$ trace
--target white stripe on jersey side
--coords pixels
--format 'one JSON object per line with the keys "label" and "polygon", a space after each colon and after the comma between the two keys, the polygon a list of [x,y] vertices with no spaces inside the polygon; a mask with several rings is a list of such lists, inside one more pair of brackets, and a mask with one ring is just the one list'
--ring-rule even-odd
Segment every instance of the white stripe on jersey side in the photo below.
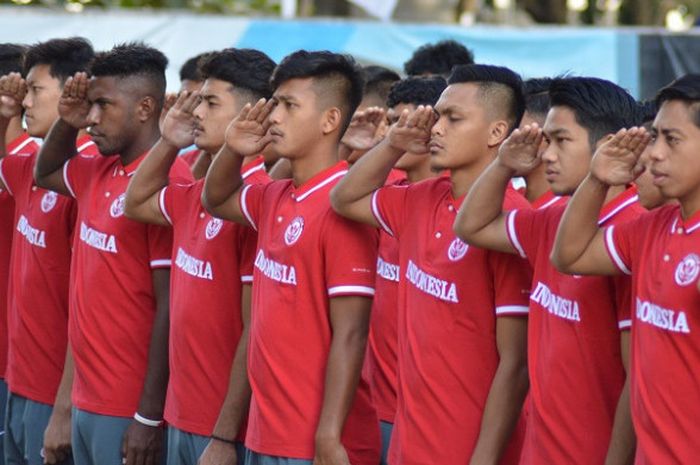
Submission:
{"label": "white stripe on jersey side", "polygon": [[266,169],[264,163],[261,163],[261,164],[250,169],[243,173],[242,174],[242,179],[244,179],[244,180],[254,173],[258,171]]}
{"label": "white stripe on jersey side", "polygon": [[632,324],[632,321],[629,319],[625,320],[622,320],[618,322],[618,326],[620,330],[623,330],[631,328]]}
{"label": "white stripe on jersey side", "polygon": [[3,162],[4,158],[2,159],[0,159],[0,179],[4,185],[6,190],[10,193],[10,195],[14,196],[14,195],[10,189],[9,190],[8,184],[2,170]]}
{"label": "white stripe on jersey side", "polygon": [[374,216],[377,221],[385,232],[391,236],[395,237],[393,232],[380,214],[376,198],[378,194],[378,190],[373,192],[371,199],[371,209]]}
{"label": "white stripe on jersey side", "polygon": [[638,201],[638,195],[634,195],[634,196],[628,199],[598,221],[598,226],[603,224],[622,210],[628,206]]}
{"label": "white stripe on jersey side", "polygon": [[513,305],[511,306],[500,306],[496,307],[495,311],[496,315],[507,314],[514,314],[525,315],[529,314],[529,306],[521,306]]}
{"label": "white stripe on jersey side", "polygon": [[169,267],[172,265],[172,261],[169,259],[158,259],[156,260],[152,260],[150,263],[151,268],[162,267]]}
{"label": "white stripe on jersey side", "polygon": [[622,260],[615,246],[613,236],[614,226],[611,226],[605,229],[605,243],[610,256],[615,265],[624,273],[631,276],[631,272],[624,262]]}
{"label": "white stripe on jersey side", "polygon": [[11,154],[9,155],[16,155],[22,149],[29,144],[29,143],[34,142],[34,138],[29,137],[9,153]]}
{"label": "white stripe on jersey side", "polygon": [[89,147],[96,144],[92,141],[91,140],[86,142],[85,143],[76,149],[78,153],[80,153]]}
{"label": "white stripe on jersey side", "polygon": [[343,170],[336,173],[317,185],[310,189],[302,195],[296,197],[296,201],[299,202],[310,196],[314,192],[320,189],[330,183],[336,179],[345,175],[349,170]]}
{"label": "white stripe on jersey side", "polygon": [[513,247],[514,247],[522,258],[527,258],[523,248],[519,241],[517,237],[517,233],[515,229],[515,219],[516,209],[508,213],[506,222],[507,228],[507,234]]}
{"label": "white stripe on jersey side", "polygon": [[365,286],[347,285],[342,286],[335,286],[328,289],[328,295],[332,297],[332,296],[342,294],[358,294],[365,295],[374,296],[375,292],[374,288]]}
{"label": "white stripe on jersey side", "polygon": [[555,196],[547,202],[538,208],[538,210],[541,210],[547,208],[557,202],[561,197],[562,196]]}
{"label": "white stripe on jersey side", "polygon": [[245,185],[240,195],[239,201],[241,209],[244,215],[254,230],[257,231],[257,227],[253,220],[247,207],[246,201],[247,193],[251,186],[249,185]]}
{"label": "white stripe on jersey side", "polygon": [[68,175],[67,171],[68,169],[68,165],[71,161],[70,159],[64,163],[63,168],[63,180],[66,187],[73,198],[77,198],[72,187],[68,179]]}
{"label": "white stripe on jersey side", "polygon": [[700,227],[700,223],[696,224],[691,227],[686,229],[685,232],[687,234],[691,233],[696,230]]}
{"label": "white stripe on jersey side", "polygon": [[167,211],[165,203],[165,192],[167,188],[168,187],[165,187],[159,192],[158,203],[161,213],[169,224],[172,225],[173,223],[171,218]]}

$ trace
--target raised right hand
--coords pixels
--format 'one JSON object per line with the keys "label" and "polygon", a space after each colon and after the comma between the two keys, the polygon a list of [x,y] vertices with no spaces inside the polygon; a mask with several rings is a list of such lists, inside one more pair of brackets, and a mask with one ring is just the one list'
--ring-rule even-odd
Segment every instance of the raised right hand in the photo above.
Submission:
{"label": "raised right hand", "polygon": [[0,118],[8,120],[22,114],[22,102],[27,92],[27,86],[25,81],[19,73],[13,72],[0,78]]}
{"label": "raised right hand", "polygon": [[187,147],[193,144],[194,140],[194,118],[192,113],[199,103],[199,93],[184,91],[178,98],[163,120],[162,125],[162,138],[171,144],[179,148]]}
{"label": "raised right hand", "polygon": [[644,170],[643,164],[639,160],[650,140],[650,136],[644,128],[635,127],[628,129],[622,129],[604,143],[598,147],[591,162],[591,174],[601,182],[610,186],[625,185],[635,180]]}
{"label": "raised right hand", "polygon": [[242,157],[246,157],[256,155],[262,152],[266,145],[271,141],[271,137],[268,133],[270,123],[268,118],[274,107],[275,103],[271,100],[267,100],[263,98],[258,101],[255,105],[246,104],[241,111],[231,122],[226,131],[225,138],[225,142],[230,151]]}
{"label": "raised right hand", "polygon": [[88,100],[87,95],[89,80],[86,72],[78,72],[73,77],[69,77],[64,85],[63,91],[58,104],[58,112],[61,119],[69,125],[77,129],[86,128],[89,124],[87,119],[91,106]]}
{"label": "raised right hand", "polygon": [[234,445],[211,439],[199,459],[196,465],[237,465],[238,459],[236,449]]}
{"label": "raised right hand", "polygon": [[366,151],[371,149],[381,141],[385,135],[386,129],[386,118],[384,109],[376,107],[370,107],[363,111],[355,112],[349,126],[340,142],[353,150]]}
{"label": "raised right hand", "polygon": [[527,125],[522,128],[517,129],[507,138],[503,142],[499,148],[497,159],[499,163],[513,170],[517,176],[523,176],[528,174],[536,168],[541,163],[541,159],[539,155],[539,148],[543,138],[543,133],[535,122],[531,125]]}
{"label": "raised right hand", "polygon": [[398,120],[390,129],[387,136],[390,145],[396,149],[415,154],[427,154],[429,151],[428,145],[431,138],[431,131],[438,118],[432,107],[420,105],[412,112],[405,110],[402,112]]}

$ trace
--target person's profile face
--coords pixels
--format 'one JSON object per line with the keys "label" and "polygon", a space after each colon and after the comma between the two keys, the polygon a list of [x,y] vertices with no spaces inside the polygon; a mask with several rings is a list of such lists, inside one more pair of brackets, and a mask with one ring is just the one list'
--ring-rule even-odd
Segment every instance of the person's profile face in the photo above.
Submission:
{"label": "person's profile face", "polygon": [[89,133],[101,154],[108,156],[121,153],[127,146],[139,127],[137,112],[138,99],[131,95],[120,78],[109,76],[91,78],[88,90],[88,99],[90,103],[90,110],[88,115]]}
{"label": "person's profile face", "polygon": [[29,136],[44,138],[48,133],[53,124],[58,117],[58,104],[62,90],[62,85],[58,78],[51,76],[50,70],[50,66],[45,64],[40,64],[32,67],[29,71],[26,78],[27,92],[22,102],[25,112],[24,116]]}
{"label": "person's profile face", "polygon": [[208,78],[200,90],[200,102],[193,111],[195,144],[200,148],[210,153],[216,153],[224,143],[226,128],[235,117],[240,109],[232,84],[223,80]]}

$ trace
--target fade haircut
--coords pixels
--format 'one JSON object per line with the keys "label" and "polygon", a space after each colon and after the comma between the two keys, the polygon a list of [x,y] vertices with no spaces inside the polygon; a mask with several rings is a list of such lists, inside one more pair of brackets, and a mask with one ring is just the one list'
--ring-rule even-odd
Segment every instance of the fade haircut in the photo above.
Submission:
{"label": "fade haircut", "polygon": [[261,98],[267,98],[271,97],[270,78],[275,67],[274,61],[264,53],[257,50],[228,48],[208,55],[200,61],[199,72],[203,80],[211,78],[227,82],[233,86],[233,91],[239,93],[246,102],[253,102]]}
{"label": "fade haircut", "polygon": [[362,71],[351,56],[333,53],[328,51],[307,51],[301,50],[291,54],[284,58],[274,71],[271,79],[273,90],[278,88],[282,83],[294,79],[312,78],[319,89],[318,94],[323,97],[332,94],[343,115],[340,134],[341,138],[350,123],[353,114],[361,102],[363,92],[364,82]]}
{"label": "fade haircut", "polygon": [[697,127],[700,127],[700,74],[686,74],[660,90],[656,98],[656,103],[659,109],[665,103],[671,101],[680,101],[685,103],[691,113],[691,119]]}
{"label": "fade haircut", "polygon": [[59,80],[62,86],[66,80],[77,72],[86,71],[90,62],[94,56],[94,51],[91,44],[87,39],[80,37],[74,37],[63,39],[53,39],[30,46],[25,53],[24,58],[23,66],[25,77],[33,67],[39,65],[47,65],[51,76]]}
{"label": "fade haircut", "polygon": [[381,101],[383,105],[387,105],[387,99],[393,84],[401,79],[397,73],[387,68],[381,66],[371,65],[363,68],[365,82],[363,99],[369,96],[374,96]]}
{"label": "fade haircut", "polygon": [[646,128],[650,127],[656,116],[658,109],[655,101],[651,100],[647,100],[643,101],[639,101],[638,104],[637,109],[639,113],[638,120],[639,124],[643,124]]}
{"label": "fade haircut", "polygon": [[440,75],[444,77],[448,77],[455,66],[474,64],[474,57],[472,51],[463,45],[453,40],[445,40],[432,44],[426,44],[416,49],[411,57],[404,65],[405,73],[410,76],[427,75]]}
{"label": "fade haircut", "polygon": [[550,103],[549,90],[552,84],[553,80],[552,78],[531,78],[524,82],[525,111],[534,116],[542,120],[544,120],[550,108]]}
{"label": "fade haircut", "polygon": [[115,77],[120,79],[139,78],[150,84],[146,88],[142,85],[134,86],[134,90],[139,90],[141,95],[148,95],[156,99],[158,109],[162,108],[165,94],[166,85],[165,70],[169,61],[165,55],[157,49],[150,47],[141,42],[132,42],[118,45],[108,51],[97,53],[91,64],[90,71],[93,77]]}
{"label": "fade haircut", "polygon": [[179,73],[180,81],[188,80],[196,82],[201,82],[205,80],[200,73],[200,65],[203,60],[207,57],[213,53],[211,52],[205,52],[190,58],[184,63],[180,69]]}
{"label": "fade haircut", "polygon": [[0,43],[0,76],[3,76],[13,72],[23,73],[22,64],[23,57],[27,47],[23,45],[10,43]]}
{"label": "fade haircut", "polygon": [[468,83],[472,83],[478,86],[481,99],[488,109],[496,107],[509,123],[509,132],[518,127],[520,123],[525,110],[525,101],[523,93],[523,83],[521,77],[513,71],[505,67],[472,64],[455,67],[448,80],[448,85]]}
{"label": "fade haircut", "polygon": [[397,82],[392,86],[387,103],[390,109],[400,104],[427,105],[435,105],[447,85],[446,80],[438,75],[433,77],[409,77]]}
{"label": "fade haircut", "polygon": [[563,106],[572,110],[578,124],[585,128],[588,132],[591,148],[595,147],[596,143],[606,135],[615,133],[622,128],[628,128],[640,124],[640,114],[636,100],[626,91],[617,85],[604,79],[588,77],[565,77],[554,79],[550,88],[551,106]]}

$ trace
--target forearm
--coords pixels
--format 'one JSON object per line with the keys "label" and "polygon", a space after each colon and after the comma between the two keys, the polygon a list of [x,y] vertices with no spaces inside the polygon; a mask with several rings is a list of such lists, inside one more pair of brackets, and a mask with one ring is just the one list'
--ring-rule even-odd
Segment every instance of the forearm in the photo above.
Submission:
{"label": "forearm", "polygon": [[605,200],[609,187],[599,181],[589,174],[581,184],[570,201],[560,223],[552,253],[552,262],[561,271],[568,272],[571,268],[585,252],[598,231],[598,218],[600,210]]}
{"label": "forearm", "polygon": [[149,222],[151,215],[148,207],[150,199],[162,189],[168,185],[170,169],[178,154],[178,148],[161,138],[151,149],[135,173],[128,186],[125,204],[125,211],[128,217],[141,221]]}
{"label": "forearm", "polygon": [[77,153],[76,146],[76,139],[80,130],[70,125],[59,118],[53,125],[43,143],[36,161],[34,174],[37,184],[41,187],[45,187],[42,183],[42,179],[62,168],[66,161],[72,157]]}
{"label": "forearm", "polygon": [[53,410],[53,414],[62,414],[69,415],[72,407],[71,396],[74,373],[74,365],[70,345],[68,345],[66,351],[64,366],[62,376],[54,402]]}
{"label": "forearm", "polygon": [[359,380],[366,347],[367,333],[359,328],[355,330],[334,334],[330,349],[327,365],[323,405],[316,433],[316,441],[339,441],[346,419],[351,407]]}
{"label": "forearm", "polygon": [[243,156],[233,153],[227,146],[223,146],[219,152],[214,158],[206,176],[203,194],[203,202],[206,209],[215,216],[220,212],[221,208],[243,185],[243,180],[240,173],[243,159]]}
{"label": "forearm", "polygon": [[496,465],[508,444],[514,429],[521,415],[523,403],[528,391],[529,385],[526,360],[501,361],[494,377],[484,410],[481,427],[478,440],[472,456],[470,464],[474,465],[489,464]]}
{"label": "forearm", "polygon": [[7,133],[10,126],[10,119],[6,118],[0,117],[0,159],[7,155],[7,145],[9,141],[7,137]]}
{"label": "forearm", "polygon": [[636,437],[631,418],[629,391],[629,376],[628,376],[620,396],[616,410],[611,439],[606,459],[605,465],[628,465],[633,463],[634,459],[636,443]]}

